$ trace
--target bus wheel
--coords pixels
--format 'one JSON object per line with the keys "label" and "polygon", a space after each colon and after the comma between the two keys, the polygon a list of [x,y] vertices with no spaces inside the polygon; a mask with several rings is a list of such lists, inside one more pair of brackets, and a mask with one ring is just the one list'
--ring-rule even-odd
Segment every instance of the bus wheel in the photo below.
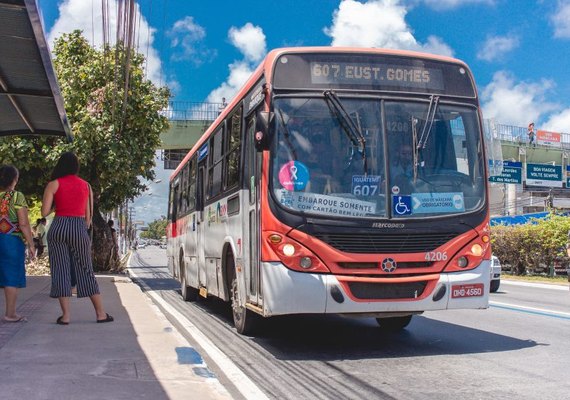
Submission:
{"label": "bus wheel", "polygon": [[238,333],[245,335],[251,334],[255,328],[257,316],[253,312],[249,310],[244,306],[240,304],[239,299],[237,279],[236,279],[235,274],[231,282],[231,302],[234,324],[235,327]]}
{"label": "bus wheel", "polygon": [[500,280],[492,280],[490,283],[490,292],[493,293],[497,292],[500,286]]}
{"label": "bus wheel", "polygon": [[394,332],[399,331],[405,328],[411,321],[413,315],[407,315],[409,316],[396,317],[380,318],[376,318],[377,323],[379,324],[380,328],[386,331]]}

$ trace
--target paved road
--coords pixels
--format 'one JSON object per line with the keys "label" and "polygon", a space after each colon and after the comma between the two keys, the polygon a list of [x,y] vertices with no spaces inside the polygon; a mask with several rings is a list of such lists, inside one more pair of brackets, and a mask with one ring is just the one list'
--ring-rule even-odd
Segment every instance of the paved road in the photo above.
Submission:
{"label": "paved road", "polygon": [[406,331],[398,334],[381,333],[374,319],[351,319],[339,317],[308,316],[280,317],[269,320],[261,334],[255,338],[238,335],[232,327],[230,308],[225,304],[214,300],[202,300],[195,303],[186,303],[181,300],[176,283],[169,279],[165,266],[165,253],[154,246],[137,252],[132,261],[132,269],[151,288],[206,336],[236,366],[247,375],[259,392],[255,395],[245,395],[240,382],[224,371],[224,366],[216,370],[213,361],[208,363],[235,398],[310,399],[459,399],[569,399],[570,381],[568,370],[570,355],[570,293],[567,288],[562,290],[540,287],[529,287],[503,283],[498,293],[492,295],[492,306],[487,310],[459,310],[427,313],[414,319]]}

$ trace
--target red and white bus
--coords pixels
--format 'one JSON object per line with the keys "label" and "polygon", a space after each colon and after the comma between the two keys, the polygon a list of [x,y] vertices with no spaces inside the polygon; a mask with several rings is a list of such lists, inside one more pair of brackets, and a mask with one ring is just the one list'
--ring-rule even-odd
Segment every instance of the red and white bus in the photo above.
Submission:
{"label": "red and white bus", "polygon": [[381,327],[394,330],[406,327],[413,315],[432,310],[488,308],[491,257],[486,166],[481,115],[474,79],[466,64],[456,59],[412,52],[375,49],[321,47],[317,48],[287,48],[272,50],[243,87],[194,146],[171,177],[169,202],[168,263],[171,272],[180,282],[184,300],[215,296],[231,303],[237,332],[250,332],[258,318],[289,314],[334,314],[375,317]]}

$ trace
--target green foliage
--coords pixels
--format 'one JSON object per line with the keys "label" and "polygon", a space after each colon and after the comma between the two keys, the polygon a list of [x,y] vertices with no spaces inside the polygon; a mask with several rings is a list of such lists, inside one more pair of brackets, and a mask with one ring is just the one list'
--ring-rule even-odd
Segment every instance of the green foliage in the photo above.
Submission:
{"label": "green foliage", "polygon": [[[168,128],[167,118],[160,112],[168,105],[169,89],[155,87],[153,83],[146,79],[143,68],[144,56],[131,52],[129,63],[120,43],[117,48],[93,49],[78,30],[61,37],[54,43],[53,60],[74,137],[74,143],[68,143],[63,139],[52,137],[11,137],[0,139],[0,151],[3,163],[9,163],[19,167],[21,174],[18,188],[31,198],[40,198],[51,171],[61,152],[74,150],[81,160],[80,175],[91,183],[94,192],[96,209],[105,211],[115,208],[127,198],[131,199],[144,192],[143,180],[153,180],[154,153],[159,144],[159,134]],[[125,83],[128,78],[128,88],[125,97]]]}
{"label": "green foliage", "polygon": [[158,88],[144,76],[144,56],[131,52],[126,52],[121,42],[114,48],[95,49],[91,47],[79,30],[57,38],[53,51],[53,61],[74,138],[73,143],[67,143],[64,139],[56,137],[0,137],[1,163],[13,164],[21,171],[18,189],[24,193],[30,202],[41,200],[43,190],[60,155],[66,151],[75,151],[81,162],[80,176],[90,182],[94,195],[93,242],[92,251],[95,270],[114,270],[112,252],[113,246],[109,228],[102,217],[101,211],[110,211],[129,199],[133,199],[145,190],[144,181],[154,179],[154,155],[159,143],[159,135],[168,128],[168,119],[160,112],[167,107],[170,94],[167,88]]}
{"label": "green foliage", "polygon": [[533,274],[547,272],[548,268],[556,263],[566,264],[570,261],[567,256],[566,249],[570,227],[570,217],[551,214],[545,219],[536,220],[531,224],[508,226],[493,226],[491,236],[493,253],[500,259],[502,264],[511,267],[511,271],[517,275]]}
{"label": "green foliage", "polygon": [[144,231],[140,234],[141,238],[150,239],[154,239],[159,240],[166,235],[166,228],[168,223],[167,218],[163,217],[150,223],[149,222],[148,230]]}

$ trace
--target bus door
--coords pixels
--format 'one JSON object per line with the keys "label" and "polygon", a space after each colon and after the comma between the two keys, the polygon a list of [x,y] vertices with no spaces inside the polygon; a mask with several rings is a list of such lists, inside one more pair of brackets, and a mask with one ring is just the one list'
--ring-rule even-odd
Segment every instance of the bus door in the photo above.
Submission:
{"label": "bus door", "polygon": [[198,268],[198,288],[207,288],[207,269],[204,250],[204,246],[206,234],[207,224],[205,220],[205,214],[204,209],[206,194],[206,157],[198,163],[197,180],[197,202],[196,225],[196,252]]}
{"label": "bus door", "polygon": [[250,302],[262,306],[261,276],[259,250],[260,231],[259,220],[259,182],[261,175],[261,169],[262,153],[257,151],[255,147],[255,117],[252,117],[247,120],[247,126],[246,130],[247,140],[246,157],[248,165],[247,171],[248,199],[246,228],[247,236],[246,258],[247,274],[248,300]]}
{"label": "bus door", "polygon": [[179,272],[180,268],[178,256],[179,240],[177,233],[177,213],[178,207],[179,185],[179,180],[177,179],[171,186],[170,191],[169,206],[170,228],[169,235],[170,242],[167,248],[168,269],[174,278],[179,278]]}

